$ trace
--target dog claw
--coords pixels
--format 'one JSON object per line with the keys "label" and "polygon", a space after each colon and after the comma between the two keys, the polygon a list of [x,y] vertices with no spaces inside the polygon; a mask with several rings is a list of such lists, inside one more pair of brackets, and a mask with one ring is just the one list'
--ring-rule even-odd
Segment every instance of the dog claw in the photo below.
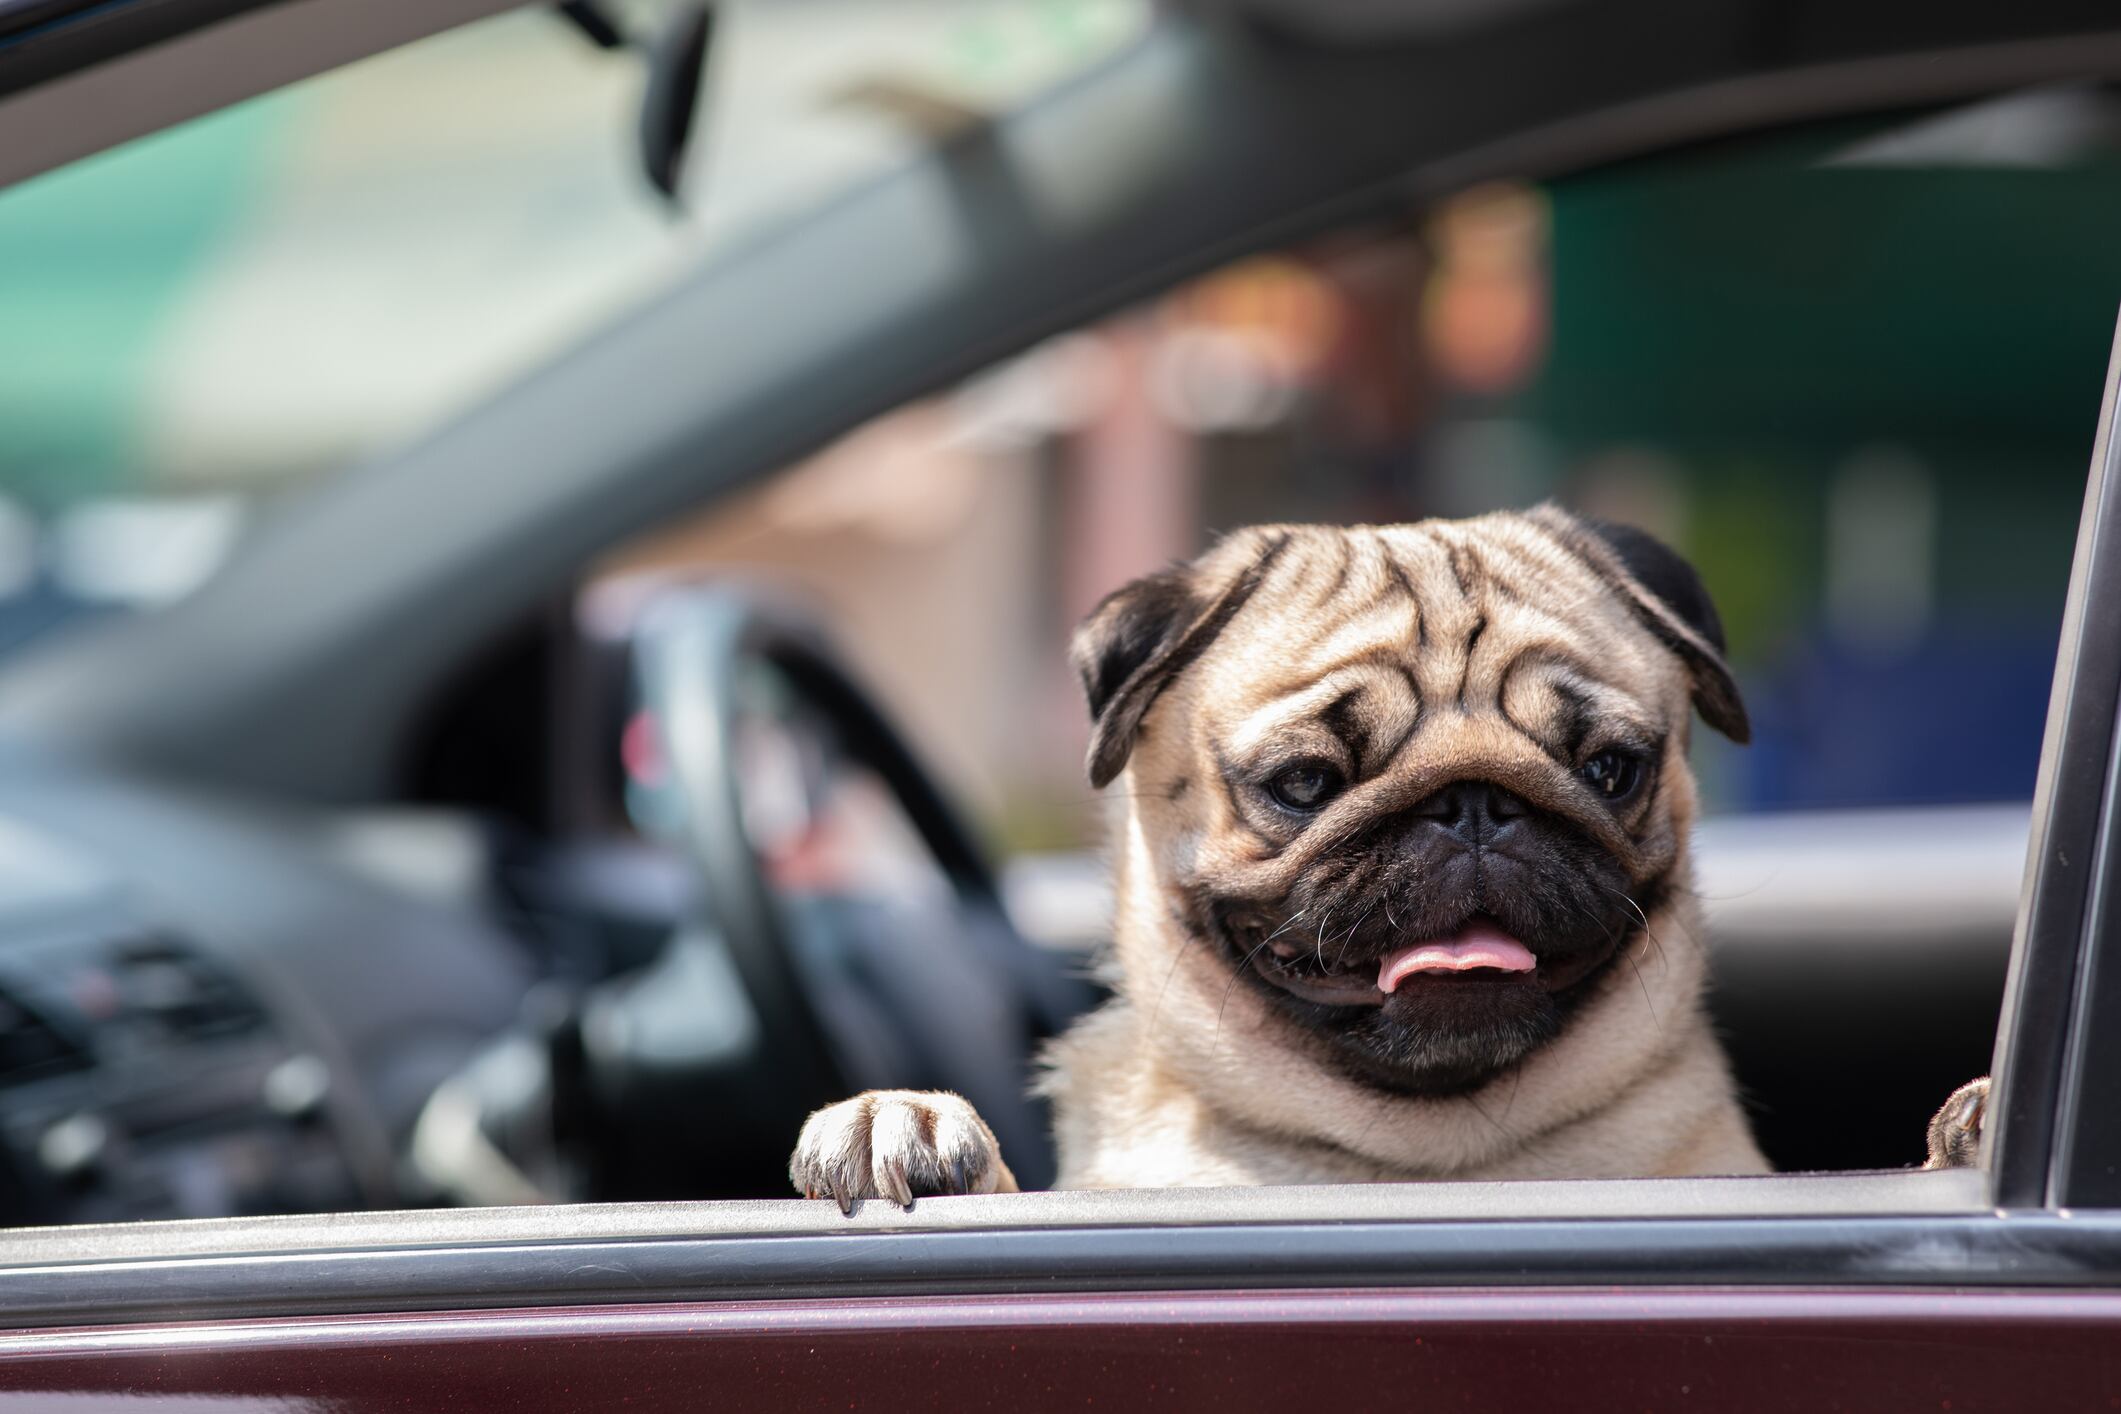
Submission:
{"label": "dog claw", "polygon": [[904,1163],[897,1160],[890,1160],[881,1165],[878,1186],[883,1194],[903,1209],[910,1211],[914,1201]]}

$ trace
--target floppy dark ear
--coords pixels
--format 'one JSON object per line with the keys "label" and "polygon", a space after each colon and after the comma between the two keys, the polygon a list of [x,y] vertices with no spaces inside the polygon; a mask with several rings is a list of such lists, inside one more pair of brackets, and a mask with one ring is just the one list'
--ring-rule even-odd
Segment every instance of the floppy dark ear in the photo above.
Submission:
{"label": "floppy dark ear", "polygon": [[1696,569],[1675,551],[1639,528],[1567,514],[1551,506],[1535,512],[1632,603],[1640,619],[1688,665],[1693,702],[1707,723],[1740,744],[1750,740],[1749,717],[1725,657],[1726,645],[1721,619]]}
{"label": "floppy dark ear", "polygon": [[1254,591],[1288,538],[1278,535],[1227,584],[1208,583],[1199,563],[1175,567],[1131,582],[1105,598],[1076,630],[1069,655],[1084,685],[1093,724],[1087,763],[1091,784],[1102,789],[1124,769],[1148,711],[1170,682],[1210,645]]}

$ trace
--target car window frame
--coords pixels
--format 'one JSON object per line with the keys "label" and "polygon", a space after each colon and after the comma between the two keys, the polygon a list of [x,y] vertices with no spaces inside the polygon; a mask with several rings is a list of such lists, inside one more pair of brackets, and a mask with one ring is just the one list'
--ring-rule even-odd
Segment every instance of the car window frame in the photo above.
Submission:
{"label": "car window frame", "polygon": [[2113,1096],[2121,1079],[2121,941],[2101,945],[2121,924],[2115,890],[2121,886],[2121,735],[2115,728],[2121,705],[2121,440],[2121,321],[2116,325],[2068,592],[2029,841],[2026,881],[2004,997],[1987,1131],[1992,1200],[2002,1209],[2067,1209],[2121,1206],[2121,1131],[2097,1122],[2099,1098]]}

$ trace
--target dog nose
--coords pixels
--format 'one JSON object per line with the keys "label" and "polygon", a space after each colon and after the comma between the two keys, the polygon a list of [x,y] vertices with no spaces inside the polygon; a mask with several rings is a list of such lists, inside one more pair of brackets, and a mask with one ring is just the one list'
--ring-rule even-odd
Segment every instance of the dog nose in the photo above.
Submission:
{"label": "dog nose", "polygon": [[1427,820],[1467,844],[1485,845],[1506,834],[1516,822],[1531,811],[1527,803],[1521,798],[1489,782],[1470,780],[1452,783],[1417,804],[1411,812],[1417,818]]}

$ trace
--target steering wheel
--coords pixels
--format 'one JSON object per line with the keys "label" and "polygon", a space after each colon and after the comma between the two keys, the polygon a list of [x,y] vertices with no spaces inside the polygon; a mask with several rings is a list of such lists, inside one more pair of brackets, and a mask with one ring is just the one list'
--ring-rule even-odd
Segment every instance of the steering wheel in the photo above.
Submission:
{"label": "steering wheel", "polygon": [[[1026,1096],[1025,1058],[1093,1000],[1089,987],[1020,937],[1009,921],[991,868],[943,794],[813,626],[789,610],[732,591],[692,587],[667,591],[643,614],[633,647],[639,702],[659,745],[660,791],[671,807],[668,835],[690,851],[702,884],[698,924],[681,932],[649,970],[592,1002],[582,1025],[586,1070],[593,1088],[646,1093],[655,1107],[716,1115],[718,1163],[738,1144],[758,1146],[778,1174],[803,1114],[868,1087],[948,1088],[963,1094],[982,1112],[1027,1184],[1050,1179],[1051,1153],[1043,1110]],[[946,887],[943,901],[895,918],[875,907],[837,908],[792,896],[759,847],[762,696],[790,706],[835,757],[885,794]]]}

